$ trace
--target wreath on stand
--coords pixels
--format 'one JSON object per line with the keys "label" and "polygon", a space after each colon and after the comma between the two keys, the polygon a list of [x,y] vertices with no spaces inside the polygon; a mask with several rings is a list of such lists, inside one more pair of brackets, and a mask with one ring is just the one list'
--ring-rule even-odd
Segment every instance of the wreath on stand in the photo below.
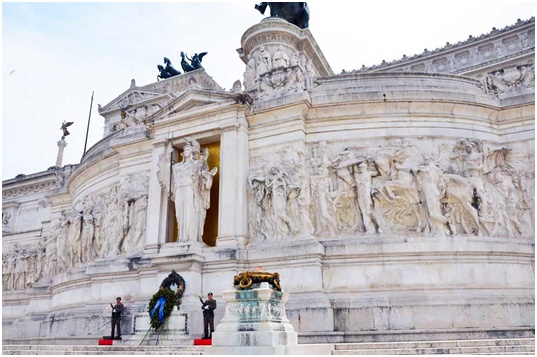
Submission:
{"label": "wreath on stand", "polygon": [[[168,277],[163,280],[159,289],[152,297],[148,306],[148,311],[150,315],[150,325],[155,331],[162,327],[169,316],[170,316],[174,306],[181,304],[181,300],[185,287],[185,283],[183,278],[172,269],[172,273]],[[171,289],[172,285],[177,285],[177,292],[175,292]]]}

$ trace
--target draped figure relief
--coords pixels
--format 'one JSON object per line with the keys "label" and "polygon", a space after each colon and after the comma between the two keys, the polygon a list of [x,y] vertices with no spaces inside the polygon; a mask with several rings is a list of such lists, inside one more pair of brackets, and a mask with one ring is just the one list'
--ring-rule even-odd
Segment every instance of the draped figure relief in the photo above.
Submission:
{"label": "draped figure relief", "polygon": [[310,236],[313,231],[313,225],[309,216],[309,212],[311,205],[311,192],[304,151],[300,149],[296,149],[291,146],[286,146],[283,151],[275,155],[275,159],[268,162],[264,161],[256,165],[261,167],[253,171],[248,178],[253,198],[252,208],[255,213],[250,223],[252,240],[278,240],[301,236]]}
{"label": "draped figure relief", "polygon": [[113,259],[118,255],[139,253],[143,250],[145,238],[149,176],[145,173],[126,177],[118,184],[113,185],[102,191],[84,197],[73,203],[72,207],[62,210],[58,218],[52,221],[49,230],[44,232],[37,244],[22,247],[16,244],[10,252],[3,254],[3,274],[4,290],[22,289],[39,282],[51,282],[57,274],[68,272],[72,268],[81,264],[87,264],[100,259]]}
{"label": "draped figure relief", "polygon": [[336,208],[333,199],[334,185],[328,169],[331,163],[330,156],[330,150],[326,142],[321,142],[313,148],[313,157],[311,158],[312,172],[311,180],[312,182],[312,191],[314,200],[315,210],[314,208],[316,227],[315,234],[327,234],[334,235],[337,230],[337,223],[335,217]]}
{"label": "draped figure relief", "polygon": [[315,69],[311,61],[306,62],[304,54],[298,52],[294,49],[283,45],[266,44],[261,46],[249,55],[244,74],[244,86],[246,91],[250,91],[254,95],[258,95],[262,97],[285,91],[290,92],[299,92],[312,85],[312,79],[315,75]]}
{"label": "draped figure relief", "polygon": [[[461,235],[523,239],[534,235],[535,174],[531,163],[512,156],[509,147],[493,146],[474,139],[446,141],[434,152],[423,150],[430,147],[418,140],[414,141],[404,138],[379,147],[361,145],[335,150],[335,145],[324,142],[313,143],[305,150],[288,145],[266,157],[253,160],[249,177],[251,214],[249,223],[252,242],[345,235],[359,239],[364,235],[456,236]],[[59,274],[67,273],[74,267],[123,255],[139,254],[144,248],[147,217],[149,175],[144,173],[122,177],[120,181],[77,200],[57,213],[38,241],[26,245],[14,244],[11,249],[3,252],[2,279],[4,290],[22,290],[39,283],[49,283]],[[206,212],[210,205],[210,192],[216,168],[209,170],[207,149],[202,151],[195,140],[187,138],[182,161],[173,166],[173,189],[181,242],[201,241]]]}
{"label": "draped figure relief", "polygon": [[[251,225],[253,239],[267,240],[298,236],[298,231],[307,232],[310,221],[316,236],[333,236],[343,234],[394,234],[435,236],[468,235],[518,238],[531,235],[534,225],[532,217],[534,198],[534,173],[524,168],[528,165],[520,164],[518,169],[510,163],[510,148],[489,146],[478,140],[462,139],[439,146],[437,153],[425,152],[412,139],[394,139],[387,146],[371,147],[347,147],[332,158],[331,147],[326,141],[312,144],[309,158],[302,159],[301,153],[285,148],[279,159],[252,164],[254,169],[249,177],[254,213]],[[302,162],[310,162],[306,170],[302,170]],[[298,200],[301,192],[306,192],[305,196]],[[299,222],[306,223],[301,228]]]}

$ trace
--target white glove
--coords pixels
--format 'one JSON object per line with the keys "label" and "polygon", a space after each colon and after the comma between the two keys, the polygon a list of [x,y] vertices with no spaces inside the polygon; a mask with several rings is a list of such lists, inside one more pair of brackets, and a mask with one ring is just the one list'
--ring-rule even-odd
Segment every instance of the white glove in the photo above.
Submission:
{"label": "white glove", "polygon": [[114,308],[113,311],[115,313],[118,311]]}
{"label": "white glove", "polygon": [[205,310],[209,310],[209,306],[207,306],[206,305]]}

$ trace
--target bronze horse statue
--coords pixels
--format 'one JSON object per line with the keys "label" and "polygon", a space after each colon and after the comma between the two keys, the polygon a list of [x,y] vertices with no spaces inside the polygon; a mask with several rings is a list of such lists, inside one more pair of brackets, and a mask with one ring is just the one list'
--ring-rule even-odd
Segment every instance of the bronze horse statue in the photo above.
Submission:
{"label": "bronze horse statue", "polygon": [[182,68],[185,73],[188,72],[195,70],[197,68],[195,68],[190,64],[186,61],[185,57],[188,58],[184,52],[182,50],[181,52],[181,59],[182,57],[181,66]]}
{"label": "bronze horse statue", "polygon": [[170,73],[168,73],[162,65],[157,65],[157,67],[159,71],[159,75],[157,75],[157,81],[159,81],[159,79],[166,79],[171,77]]}
{"label": "bronze horse statue", "polygon": [[270,8],[270,17],[278,17],[283,19],[297,26],[302,29],[308,28],[309,24],[309,9],[306,2],[263,2],[255,5],[255,9],[259,10],[264,15],[267,6],[271,7]]}
{"label": "bronze horse statue", "polygon": [[164,62],[166,65],[165,70],[172,76],[173,76],[181,74],[181,72],[175,69],[172,65],[171,61],[166,57],[164,57]]}

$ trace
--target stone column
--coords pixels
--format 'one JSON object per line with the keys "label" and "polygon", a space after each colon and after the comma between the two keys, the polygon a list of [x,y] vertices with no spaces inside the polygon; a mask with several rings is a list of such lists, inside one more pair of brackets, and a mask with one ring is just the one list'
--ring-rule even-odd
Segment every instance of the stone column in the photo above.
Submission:
{"label": "stone column", "polygon": [[144,255],[152,256],[158,253],[159,246],[165,242],[167,229],[166,225],[167,209],[167,193],[165,189],[161,187],[158,178],[157,173],[159,169],[159,162],[162,155],[169,155],[169,149],[167,151],[168,141],[156,142],[152,153],[151,164],[148,199],[146,236],[145,241]]}
{"label": "stone column", "polygon": [[64,150],[67,145],[67,142],[65,141],[65,137],[62,136],[60,140],[60,141],[57,142],[58,148],[59,148],[58,151],[56,163],[55,167],[62,167],[63,155]]}
{"label": "stone column", "polygon": [[219,219],[218,225],[219,229],[217,241],[217,246],[232,246],[236,248],[243,248],[246,244],[248,232],[247,217],[247,192],[248,162],[248,132],[246,119],[242,114],[238,114],[241,115],[238,122],[225,127],[221,127],[221,156],[220,160],[221,164],[220,182]]}

